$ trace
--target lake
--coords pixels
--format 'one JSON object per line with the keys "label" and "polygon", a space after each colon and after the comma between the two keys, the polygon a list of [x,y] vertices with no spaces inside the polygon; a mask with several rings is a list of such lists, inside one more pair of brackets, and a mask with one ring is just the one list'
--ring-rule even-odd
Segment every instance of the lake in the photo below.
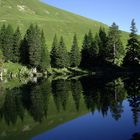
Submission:
{"label": "lake", "polygon": [[[31,82],[20,84],[17,83],[18,86],[8,86],[10,85],[0,82],[0,91],[1,89],[0,98],[0,140],[140,140],[140,77],[124,77],[120,78],[106,77],[105,76],[101,77],[94,76],[90,77],[84,77],[64,78],[60,77],[54,78],[50,77],[47,79],[38,79],[37,82]],[[14,83],[11,81],[12,85]]]}

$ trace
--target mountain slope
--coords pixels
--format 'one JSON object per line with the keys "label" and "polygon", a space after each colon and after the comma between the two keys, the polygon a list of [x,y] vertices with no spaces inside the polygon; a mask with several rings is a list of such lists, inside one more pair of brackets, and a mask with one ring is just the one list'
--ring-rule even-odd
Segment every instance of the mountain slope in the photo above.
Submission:
{"label": "mountain slope", "polygon": [[[19,26],[23,32],[23,34],[30,24],[33,23],[38,24],[44,31],[47,39],[47,43],[49,48],[51,47],[52,40],[55,33],[59,36],[63,35],[68,49],[69,48],[70,48],[72,40],[73,34],[77,33],[80,45],[78,46],[81,46],[82,40],[85,33],[90,29],[92,29],[94,34],[97,32],[100,26],[107,28],[108,26],[100,22],[95,21],[66,11],[59,9],[49,5],[45,4],[38,0],[0,0],[0,26],[4,23],[9,23],[13,25],[14,27]],[[123,38],[124,42],[125,42],[128,36],[128,34],[124,32],[123,34]]]}

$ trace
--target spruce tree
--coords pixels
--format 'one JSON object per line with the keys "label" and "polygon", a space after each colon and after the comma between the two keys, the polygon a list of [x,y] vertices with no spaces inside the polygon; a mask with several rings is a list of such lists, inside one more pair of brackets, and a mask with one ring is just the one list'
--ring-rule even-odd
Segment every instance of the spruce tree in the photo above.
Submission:
{"label": "spruce tree", "polygon": [[21,42],[22,38],[21,40],[21,35],[19,27],[18,26],[13,36],[13,57],[12,61],[15,62],[17,62],[17,64],[20,60],[20,52]]}
{"label": "spruce tree", "polygon": [[106,51],[107,47],[107,35],[104,28],[100,27],[99,32],[99,44],[98,42],[99,48],[99,61],[102,63],[105,59],[107,56],[107,52],[106,54],[107,50]]}
{"label": "spruce tree", "polygon": [[0,51],[0,72],[2,72],[3,66],[3,54],[1,50]]}
{"label": "spruce tree", "polygon": [[89,49],[88,42],[88,36],[89,35],[85,34],[82,47],[81,54],[81,58],[80,67],[85,68],[89,67],[88,66],[89,55],[88,50],[89,50],[88,47]]}
{"label": "spruce tree", "polygon": [[98,61],[99,49],[99,36],[100,35],[96,34],[93,42],[92,41],[92,45],[89,52],[90,52],[90,56],[91,60],[90,59],[91,67],[97,66],[98,65]]}
{"label": "spruce tree", "polygon": [[31,24],[26,33],[26,37],[24,38],[26,38],[29,50],[29,65],[32,67],[39,67],[41,60],[41,36],[40,38],[41,34],[40,31],[37,25],[35,26],[34,26]]}
{"label": "spruce tree", "polygon": [[69,58],[67,50],[62,36],[60,39],[60,41],[58,44],[57,37],[56,35],[55,35],[52,46],[51,55],[50,53],[51,59],[51,66],[54,68],[61,68],[68,67],[69,65]]}
{"label": "spruce tree", "polygon": [[58,64],[60,54],[59,43],[58,45],[57,35],[55,35],[53,40],[52,47],[50,54],[51,62],[51,67],[56,68],[60,67],[59,66],[59,62]]}
{"label": "spruce tree", "polygon": [[80,52],[78,46],[77,38],[76,33],[73,38],[73,42],[70,54],[70,66],[74,67],[78,67],[80,63]]}
{"label": "spruce tree", "polygon": [[107,43],[107,47],[106,52],[107,50],[107,55],[106,60],[114,64],[116,64],[120,61],[119,58],[121,58],[124,52],[123,46],[120,38],[122,37],[120,35],[121,31],[120,33],[119,28],[114,22],[110,28],[109,27],[108,39]]}
{"label": "spruce tree", "polygon": [[97,35],[96,35],[94,39],[91,31],[91,29],[88,34],[85,35],[82,47],[81,56],[81,61],[80,65],[82,68],[86,68],[90,69],[94,67],[96,62],[97,62],[97,60],[99,49]]}
{"label": "spruce tree", "polygon": [[6,28],[5,24],[3,24],[0,31],[0,48],[2,51],[3,53],[4,51],[4,49],[6,37]]}
{"label": "spruce tree", "polygon": [[40,67],[42,71],[43,69],[43,71],[50,67],[50,58],[48,50],[46,44],[46,42],[43,30],[42,29],[41,38],[41,58]]}
{"label": "spruce tree", "polygon": [[92,59],[91,52],[90,52],[92,48],[93,42],[93,35],[90,29],[88,33],[89,34],[85,34],[83,43],[81,53],[81,61],[80,66],[83,68],[90,68],[91,66],[91,61]]}
{"label": "spruce tree", "polygon": [[66,46],[65,45],[63,37],[61,35],[59,45],[60,53],[59,59],[60,57],[59,62],[59,67],[61,68],[68,67],[70,63],[69,58],[69,57]]}
{"label": "spruce tree", "polygon": [[1,31],[1,40],[0,38],[1,42],[1,47],[4,57],[5,61],[12,61],[13,57],[13,29],[11,25],[9,24],[6,28],[5,25],[2,26]]}
{"label": "spruce tree", "polygon": [[89,41],[87,43],[89,44],[87,44],[89,49],[90,48],[92,47],[93,40],[94,42],[93,34],[91,30],[90,29],[87,35],[88,35],[87,41]]}
{"label": "spruce tree", "polygon": [[124,59],[123,64],[125,66],[135,66],[139,64],[140,60],[140,43],[138,39],[136,25],[134,19],[133,19],[131,23],[131,27],[129,28],[131,28],[131,32],[129,36],[127,47],[126,57],[125,55]]}
{"label": "spruce tree", "polygon": [[26,35],[23,40],[21,42],[20,55],[20,62],[24,65],[29,66],[29,48],[28,43],[26,37]]}

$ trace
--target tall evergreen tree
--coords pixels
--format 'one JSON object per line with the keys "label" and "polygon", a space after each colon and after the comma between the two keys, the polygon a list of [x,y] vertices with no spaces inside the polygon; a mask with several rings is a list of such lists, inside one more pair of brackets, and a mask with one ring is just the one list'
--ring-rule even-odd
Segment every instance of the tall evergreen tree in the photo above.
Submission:
{"label": "tall evergreen tree", "polygon": [[68,67],[70,63],[69,58],[69,57],[66,46],[65,47],[65,43],[63,37],[61,36],[59,44],[60,54],[60,62],[59,67],[61,68]]}
{"label": "tall evergreen tree", "polygon": [[3,54],[1,50],[0,51],[0,74],[3,70]]}
{"label": "tall evergreen tree", "polygon": [[12,61],[15,62],[17,62],[17,64],[20,60],[20,52],[21,42],[22,38],[21,40],[21,35],[19,27],[18,26],[13,36],[13,57]]}
{"label": "tall evergreen tree", "polygon": [[131,32],[129,36],[127,47],[127,52],[125,57],[124,58],[123,65],[126,66],[131,66],[138,65],[140,61],[140,43],[138,39],[136,25],[134,19],[133,19],[131,23],[131,27],[129,28],[131,28]]}
{"label": "tall evergreen tree", "polygon": [[68,67],[69,65],[69,58],[67,50],[62,36],[61,35],[60,41],[58,44],[57,37],[56,35],[55,35],[52,46],[51,55],[51,66],[54,68],[61,68]]}
{"label": "tall evergreen tree", "polygon": [[44,37],[44,33],[42,30],[41,37],[41,48],[42,46],[41,51],[41,58],[40,67],[42,71],[43,69],[43,71],[47,69],[49,66],[50,68],[50,58],[48,50],[46,44],[45,35]]}
{"label": "tall evergreen tree", "polygon": [[90,29],[88,33],[87,36],[88,34],[88,39],[87,40],[89,41],[87,43],[89,44],[87,44],[89,48],[91,48],[93,41],[94,37],[93,39],[93,34],[91,30]]}
{"label": "tall evergreen tree", "polygon": [[97,66],[98,65],[98,61],[99,49],[99,41],[100,39],[98,34],[96,34],[94,40],[92,44],[92,46],[90,50],[91,56],[91,62],[92,66]]}
{"label": "tall evergreen tree", "polygon": [[90,68],[91,66],[91,54],[90,56],[91,52],[90,51],[93,44],[93,35],[90,29],[88,33],[89,34],[85,34],[83,43],[81,53],[81,62],[80,66],[84,68]]}
{"label": "tall evergreen tree", "polygon": [[90,65],[88,65],[89,56],[88,52],[89,52],[88,40],[88,36],[89,35],[85,34],[82,47],[81,54],[81,60],[80,67],[85,68],[86,68]]}
{"label": "tall evergreen tree", "polygon": [[41,34],[40,31],[37,25],[35,26],[31,24],[26,33],[25,38],[26,38],[29,50],[29,65],[33,67],[39,67],[41,60],[41,48],[42,50],[41,45],[41,36],[40,38]]}
{"label": "tall evergreen tree", "polygon": [[73,43],[71,48],[70,57],[70,66],[74,67],[78,67],[80,63],[80,52],[78,46],[77,38],[76,33],[73,38]]}
{"label": "tall evergreen tree", "polygon": [[20,61],[22,64],[27,66],[28,64],[29,66],[29,50],[28,43],[26,37],[26,35],[23,40],[21,42],[20,55]]}
{"label": "tall evergreen tree", "polygon": [[98,41],[97,37],[96,35],[94,39],[91,31],[91,29],[88,34],[85,35],[82,47],[81,56],[81,62],[80,66],[84,68],[93,68],[93,67],[96,62],[99,50]]}
{"label": "tall evergreen tree", "polygon": [[50,54],[51,62],[51,67],[56,68],[60,67],[59,66],[59,62],[58,64],[59,59],[60,51],[57,38],[57,35],[55,35],[53,40],[52,47]]}
{"label": "tall evergreen tree", "polygon": [[1,44],[1,48],[4,56],[5,61],[11,61],[13,58],[13,29],[11,25],[9,24],[6,28],[5,25],[2,26],[1,31],[1,40],[0,38],[1,42],[0,40]]}
{"label": "tall evergreen tree", "polygon": [[107,61],[109,61],[115,64],[118,63],[120,57],[122,56],[123,52],[124,52],[122,43],[120,37],[120,32],[118,27],[114,22],[111,27],[110,26],[108,35],[107,48],[107,58],[106,56]]}
{"label": "tall evergreen tree", "polygon": [[5,24],[3,24],[0,30],[0,48],[2,51],[3,53],[4,51],[5,42],[6,36],[6,28]]}
{"label": "tall evergreen tree", "polygon": [[98,46],[99,44],[99,59],[102,63],[103,59],[104,61],[107,55],[106,51],[107,53],[106,48],[107,50],[107,35],[104,28],[100,27],[99,32],[99,41]]}

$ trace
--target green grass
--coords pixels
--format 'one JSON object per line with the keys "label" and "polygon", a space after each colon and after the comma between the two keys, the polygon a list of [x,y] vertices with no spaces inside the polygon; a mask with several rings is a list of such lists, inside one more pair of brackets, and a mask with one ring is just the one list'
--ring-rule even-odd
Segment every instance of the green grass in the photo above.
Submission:
{"label": "green grass", "polygon": [[[3,76],[3,80],[4,81],[0,82],[0,89],[4,88],[11,89],[16,87],[20,87],[22,84],[26,84],[28,82],[29,78],[29,76],[26,76],[29,74],[30,70],[24,66],[21,65],[17,63],[8,62],[6,63],[3,64],[4,71]],[[11,73],[13,77],[11,80]]]}
{"label": "green grass", "polygon": [[57,75],[68,75],[72,73],[66,68],[56,69],[58,68],[52,68],[52,73],[56,74]]}
{"label": "green grass", "polygon": [[23,66],[17,63],[8,62],[3,64],[5,65],[3,67],[9,71],[10,72],[18,73],[21,68],[22,70]]}
{"label": "green grass", "polygon": [[[2,1],[0,7],[0,26],[4,23],[8,23],[13,24],[14,28],[19,25],[21,29],[24,36],[25,31],[31,23],[38,24],[44,31],[46,36],[48,48],[50,50],[53,38],[55,33],[59,36],[63,35],[68,49],[69,51],[72,43],[72,40],[74,33],[77,33],[79,43],[79,47],[81,47],[82,41],[85,33],[87,33],[89,29],[93,29],[92,30],[95,36],[95,34],[98,30],[100,26],[104,27],[108,30],[108,26],[100,22],[83,17],[54,7],[43,3],[38,0],[10,0],[0,0]],[[124,32],[122,34],[122,39],[125,45],[128,37],[128,33]]]}
{"label": "green grass", "polygon": [[7,62],[8,63],[4,63],[3,68],[4,68],[8,71],[5,73],[9,73],[18,74],[21,70],[25,69],[25,71],[29,72],[29,69],[28,71],[27,67],[17,63]]}

